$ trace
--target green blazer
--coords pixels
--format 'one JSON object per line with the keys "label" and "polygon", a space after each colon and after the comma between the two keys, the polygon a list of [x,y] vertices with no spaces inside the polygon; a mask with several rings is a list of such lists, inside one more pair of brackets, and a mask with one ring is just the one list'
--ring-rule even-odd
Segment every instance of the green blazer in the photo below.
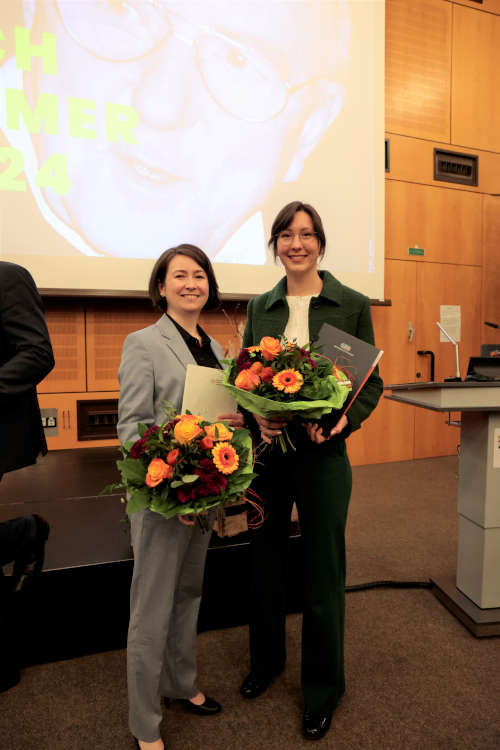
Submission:
{"label": "green blazer", "polygon": [[[348,333],[373,344],[374,336],[370,310],[370,301],[366,296],[342,284],[327,271],[318,271],[323,282],[323,287],[318,297],[312,297],[309,309],[309,330],[312,341],[317,336],[322,324],[326,322]],[[247,309],[247,320],[243,340],[244,347],[258,344],[263,336],[279,337],[283,334],[289,317],[289,310],[286,298],[286,277],[283,277],[273,289],[250,300]],[[382,392],[383,384],[376,367],[347,414],[350,429],[343,432],[343,436],[360,427],[362,421],[367,418],[376,405]]]}

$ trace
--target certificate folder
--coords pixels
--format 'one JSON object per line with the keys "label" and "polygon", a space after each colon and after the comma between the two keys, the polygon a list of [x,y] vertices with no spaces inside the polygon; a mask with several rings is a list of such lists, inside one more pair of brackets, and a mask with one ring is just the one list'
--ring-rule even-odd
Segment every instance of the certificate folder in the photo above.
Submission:
{"label": "certificate folder", "polygon": [[195,365],[188,364],[186,370],[186,376],[182,406],[182,413],[188,411],[199,416],[208,421],[215,421],[218,414],[231,413],[238,411],[236,402],[222,384],[223,370]]}
{"label": "certificate folder", "polygon": [[351,381],[352,389],[344,404],[343,413],[346,413],[379,361],[383,354],[382,350],[329,324],[323,323],[316,344],[320,346],[320,353],[326,355],[346,376]]}

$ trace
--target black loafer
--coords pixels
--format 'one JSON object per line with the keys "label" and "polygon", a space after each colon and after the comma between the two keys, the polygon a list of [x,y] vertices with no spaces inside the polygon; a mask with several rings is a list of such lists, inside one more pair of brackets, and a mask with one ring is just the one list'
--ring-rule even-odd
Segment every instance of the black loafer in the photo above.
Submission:
{"label": "black loafer", "polygon": [[265,692],[265,691],[273,680],[280,672],[279,672],[263,677],[257,676],[250,672],[245,678],[240,688],[240,692],[243,697],[248,699],[255,698]]}
{"label": "black loafer", "polygon": [[199,716],[208,716],[218,714],[222,709],[221,704],[207,696],[206,695],[204,703],[197,705],[193,703],[188,699],[181,699],[180,702],[186,710]]}
{"label": "black loafer", "polygon": [[302,730],[305,737],[312,740],[321,739],[329,729],[331,724],[332,712],[324,714],[316,714],[305,711],[303,718]]}
{"label": "black loafer", "polygon": [[14,561],[11,581],[15,591],[19,591],[22,587],[27,576],[33,576],[39,574],[43,566],[45,549],[45,545],[49,535],[50,529],[49,525],[46,520],[37,514],[33,514],[28,521],[30,525],[29,537],[22,551]]}

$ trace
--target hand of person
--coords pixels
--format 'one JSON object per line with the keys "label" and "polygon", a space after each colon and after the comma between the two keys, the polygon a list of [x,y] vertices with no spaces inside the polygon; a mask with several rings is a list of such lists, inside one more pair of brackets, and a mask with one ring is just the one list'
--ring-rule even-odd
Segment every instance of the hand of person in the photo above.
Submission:
{"label": "hand of person", "polygon": [[347,426],[348,422],[346,415],[342,415],[336,425],[332,428],[327,437],[325,437],[320,424],[307,422],[305,425],[308,436],[312,441],[319,444],[324,442],[337,434],[341,433],[343,429]]}
{"label": "hand of person", "polygon": [[273,438],[281,434],[281,428],[287,424],[287,421],[279,418],[273,419],[268,419],[256,414],[252,414],[257,422],[261,432],[261,436],[263,441],[269,444],[271,444]]}
{"label": "hand of person", "polygon": [[217,421],[222,421],[227,422],[229,426],[233,429],[238,429],[243,427],[244,423],[244,419],[243,414],[237,412],[231,413],[221,414],[216,417]]}

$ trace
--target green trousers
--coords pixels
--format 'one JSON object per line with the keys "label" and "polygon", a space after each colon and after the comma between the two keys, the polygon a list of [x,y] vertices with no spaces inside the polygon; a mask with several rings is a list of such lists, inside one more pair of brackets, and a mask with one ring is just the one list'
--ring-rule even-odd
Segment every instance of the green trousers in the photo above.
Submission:
{"label": "green trousers", "polygon": [[345,690],[344,661],[345,561],[345,528],[352,483],[351,469],[342,440],[333,445],[305,443],[283,455],[279,447],[274,449],[263,465],[255,464],[259,475],[252,486],[264,502],[267,516],[263,525],[253,536],[250,544],[251,576],[250,650],[252,674],[264,678],[281,670],[286,660],[285,633],[285,616],[290,513],[293,501],[297,503],[303,546],[303,564],[302,686],[305,708],[312,713],[325,713],[334,709]]}

